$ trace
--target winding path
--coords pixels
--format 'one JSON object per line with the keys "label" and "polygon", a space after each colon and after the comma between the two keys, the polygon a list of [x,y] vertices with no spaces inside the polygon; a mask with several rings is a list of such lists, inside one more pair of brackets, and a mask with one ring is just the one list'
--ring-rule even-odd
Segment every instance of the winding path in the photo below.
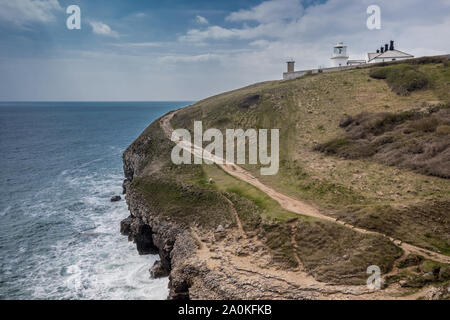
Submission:
{"label": "winding path", "polygon": [[[201,147],[194,145],[189,141],[180,140],[176,142],[177,145],[186,150],[197,157],[214,162],[223,170],[229,174],[257,188],[279,203],[282,208],[297,214],[308,216],[336,223],[363,234],[369,234],[380,235],[388,239],[405,251],[405,254],[412,253],[421,255],[428,259],[434,260],[440,262],[450,264],[450,257],[439,253],[412,245],[393,238],[381,233],[359,228],[337,219],[320,213],[316,207],[281,193],[264,184],[251,174],[242,168],[232,163],[228,163],[223,159],[212,154],[206,151]],[[168,138],[171,139],[173,130],[171,126],[170,122],[173,117],[179,110],[168,114],[159,120],[161,127]]]}

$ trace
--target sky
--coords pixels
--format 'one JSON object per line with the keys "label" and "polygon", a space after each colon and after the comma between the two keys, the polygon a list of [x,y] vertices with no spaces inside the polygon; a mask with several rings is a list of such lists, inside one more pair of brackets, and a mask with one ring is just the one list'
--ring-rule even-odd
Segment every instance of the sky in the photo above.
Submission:
{"label": "sky", "polygon": [[[0,101],[134,101],[177,100],[192,101],[261,81],[281,79],[288,59],[293,58],[296,62],[296,70],[330,66],[333,47],[338,41],[346,42],[351,59],[363,59],[367,51],[373,52],[383,44],[395,39],[396,48],[416,56],[450,54],[450,0],[242,0],[0,0]],[[78,5],[81,11],[81,30],[69,30],[65,24],[69,16],[65,10],[71,5]],[[366,11],[370,5],[378,5],[381,10],[381,29],[368,30],[366,23],[369,16]]]}

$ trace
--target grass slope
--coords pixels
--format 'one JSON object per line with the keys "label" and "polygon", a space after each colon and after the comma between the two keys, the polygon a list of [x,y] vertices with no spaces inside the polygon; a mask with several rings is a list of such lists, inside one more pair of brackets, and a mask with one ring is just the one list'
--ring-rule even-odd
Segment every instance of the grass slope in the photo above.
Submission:
{"label": "grass slope", "polygon": [[[422,113],[436,107],[443,108],[450,103],[450,66],[441,59],[410,60],[410,65],[398,64],[362,69],[308,76],[296,80],[264,82],[203,100],[175,115],[172,121],[172,127],[193,130],[193,121],[203,121],[204,131],[208,128],[280,128],[280,172],[274,176],[259,176],[259,167],[255,164],[242,166],[263,182],[288,195],[314,203],[323,209],[324,213],[336,215],[353,224],[384,233],[424,247],[450,254],[450,182],[444,175],[426,176],[427,170],[415,170],[399,164],[381,161],[372,156],[360,155],[348,157],[339,152],[354,142],[338,124],[345,115],[353,121],[359,117],[384,120],[411,113]],[[156,121],[138,139],[130,148],[147,159],[139,168],[138,176],[131,186],[143,194],[154,210],[187,226],[193,225],[208,229],[235,223],[231,210],[224,197],[232,201],[247,234],[259,236],[272,252],[274,262],[285,268],[297,267],[292,242],[292,230],[297,230],[294,236],[298,254],[308,271],[318,279],[333,283],[363,283],[367,276],[365,272],[368,265],[377,264],[386,273],[400,254],[399,249],[381,237],[362,235],[335,224],[296,215],[281,208],[277,203],[255,188],[230,176],[215,166],[201,165],[174,166],[170,161],[171,143],[163,135]],[[407,118],[381,129],[381,135],[399,133],[398,144],[405,145],[413,137],[425,145],[428,136],[444,137],[448,134],[446,124],[439,119],[431,124],[435,131],[426,130],[430,123],[412,123],[427,118]],[[386,75],[386,79],[374,79],[372,73],[385,67],[395,69],[403,68],[407,78]],[[425,86],[409,86],[411,74],[423,76],[427,82]],[[336,152],[321,153],[317,146],[327,145]],[[405,127],[418,129],[413,133],[402,135]],[[399,85],[403,85],[408,94],[397,94]],[[354,147],[354,152],[362,152],[363,148]],[[216,182],[212,185],[207,183],[210,177]],[[367,144],[379,143],[375,138]]]}
{"label": "grass slope", "polygon": [[[193,128],[193,121],[202,119],[204,128],[280,128],[280,153],[281,167],[278,176],[259,176],[259,166],[243,166],[264,182],[282,192],[298,198],[311,201],[341,216],[349,222],[357,222],[360,226],[374,229],[382,232],[387,231],[393,236],[401,238],[406,236],[409,242],[447,253],[450,243],[448,227],[442,227],[442,223],[449,220],[450,211],[448,205],[450,194],[450,180],[418,173],[395,161],[379,161],[369,157],[339,157],[322,154],[314,150],[319,145],[333,141],[332,148],[339,149],[349,144],[348,137],[342,137],[344,130],[338,125],[344,116],[356,117],[364,112],[378,119],[384,114],[389,116],[416,112],[423,113],[438,106],[444,108],[450,104],[450,68],[448,60],[429,58],[412,60],[407,63],[397,63],[371,68],[308,76],[296,80],[265,82],[206,99],[179,113],[172,121],[174,128]],[[397,141],[397,145],[407,145],[413,152],[415,143],[430,147],[429,138],[448,142],[446,118],[441,116],[436,122],[408,121],[408,127],[416,128],[413,134],[406,134]],[[424,166],[415,170],[446,177],[441,172],[448,170],[445,160],[428,165],[423,159]],[[384,68],[394,75],[390,81],[375,79],[370,75]],[[416,74],[427,78],[425,87],[409,85]],[[429,215],[427,209],[433,203],[437,203],[438,216]],[[404,85],[408,95],[398,94],[391,89]],[[380,139],[372,143],[385,145],[390,139]],[[411,214],[401,215],[405,208],[410,208]],[[386,223],[394,223],[395,228],[388,228]],[[423,235],[426,227],[431,237]],[[434,132],[428,132],[427,126],[433,127]],[[448,153],[448,146],[439,154]],[[363,148],[354,147],[359,152],[364,152]],[[435,112],[430,119],[441,115]],[[396,74],[399,69],[405,75]]]}

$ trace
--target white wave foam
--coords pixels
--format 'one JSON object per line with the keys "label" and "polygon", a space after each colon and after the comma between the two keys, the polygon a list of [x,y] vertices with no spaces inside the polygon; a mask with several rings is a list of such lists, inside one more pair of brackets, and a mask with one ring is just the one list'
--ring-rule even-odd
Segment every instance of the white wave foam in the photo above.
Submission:
{"label": "white wave foam", "polygon": [[[123,177],[116,174],[94,175],[90,174],[79,176],[74,175],[72,171],[68,171],[61,178],[67,190],[59,190],[54,186],[45,192],[55,201],[44,201],[34,207],[40,206],[39,212],[47,211],[49,215],[67,213],[72,217],[74,226],[79,228],[79,232],[57,242],[52,248],[52,260],[46,255],[36,258],[41,261],[39,265],[39,271],[34,275],[33,282],[35,282],[33,296],[42,299],[164,299],[168,296],[168,278],[150,280],[149,269],[158,257],[152,255],[144,256],[138,255],[135,245],[128,242],[127,238],[120,235],[119,229],[121,220],[127,217],[129,213],[125,201],[111,204],[110,199],[111,194],[120,194],[122,190],[121,185]],[[67,204],[76,201],[81,203],[79,210],[72,212],[67,209]],[[56,200],[65,194],[70,194],[70,201],[65,198],[65,203],[54,204]],[[82,232],[88,228],[90,232]]]}

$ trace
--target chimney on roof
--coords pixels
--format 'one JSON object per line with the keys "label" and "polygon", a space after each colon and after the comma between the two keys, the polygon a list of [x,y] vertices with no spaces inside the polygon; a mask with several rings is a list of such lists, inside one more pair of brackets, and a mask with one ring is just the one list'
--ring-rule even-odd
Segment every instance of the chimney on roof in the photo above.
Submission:
{"label": "chimney on roof", "polygon": [[380,50],[381,53],[384,53],[384,47],[381,47]]}
{"label": "chimney on roof", "polygon": [[389,45],[387,44],[385,44],[385,51],[386,53],[389,49]]}
{"label": "chimney on roof", "polygon": [[390,51],[394,50],[394,42],[392,39],[390,42],[390,46],[389,50],[392,50]]}

